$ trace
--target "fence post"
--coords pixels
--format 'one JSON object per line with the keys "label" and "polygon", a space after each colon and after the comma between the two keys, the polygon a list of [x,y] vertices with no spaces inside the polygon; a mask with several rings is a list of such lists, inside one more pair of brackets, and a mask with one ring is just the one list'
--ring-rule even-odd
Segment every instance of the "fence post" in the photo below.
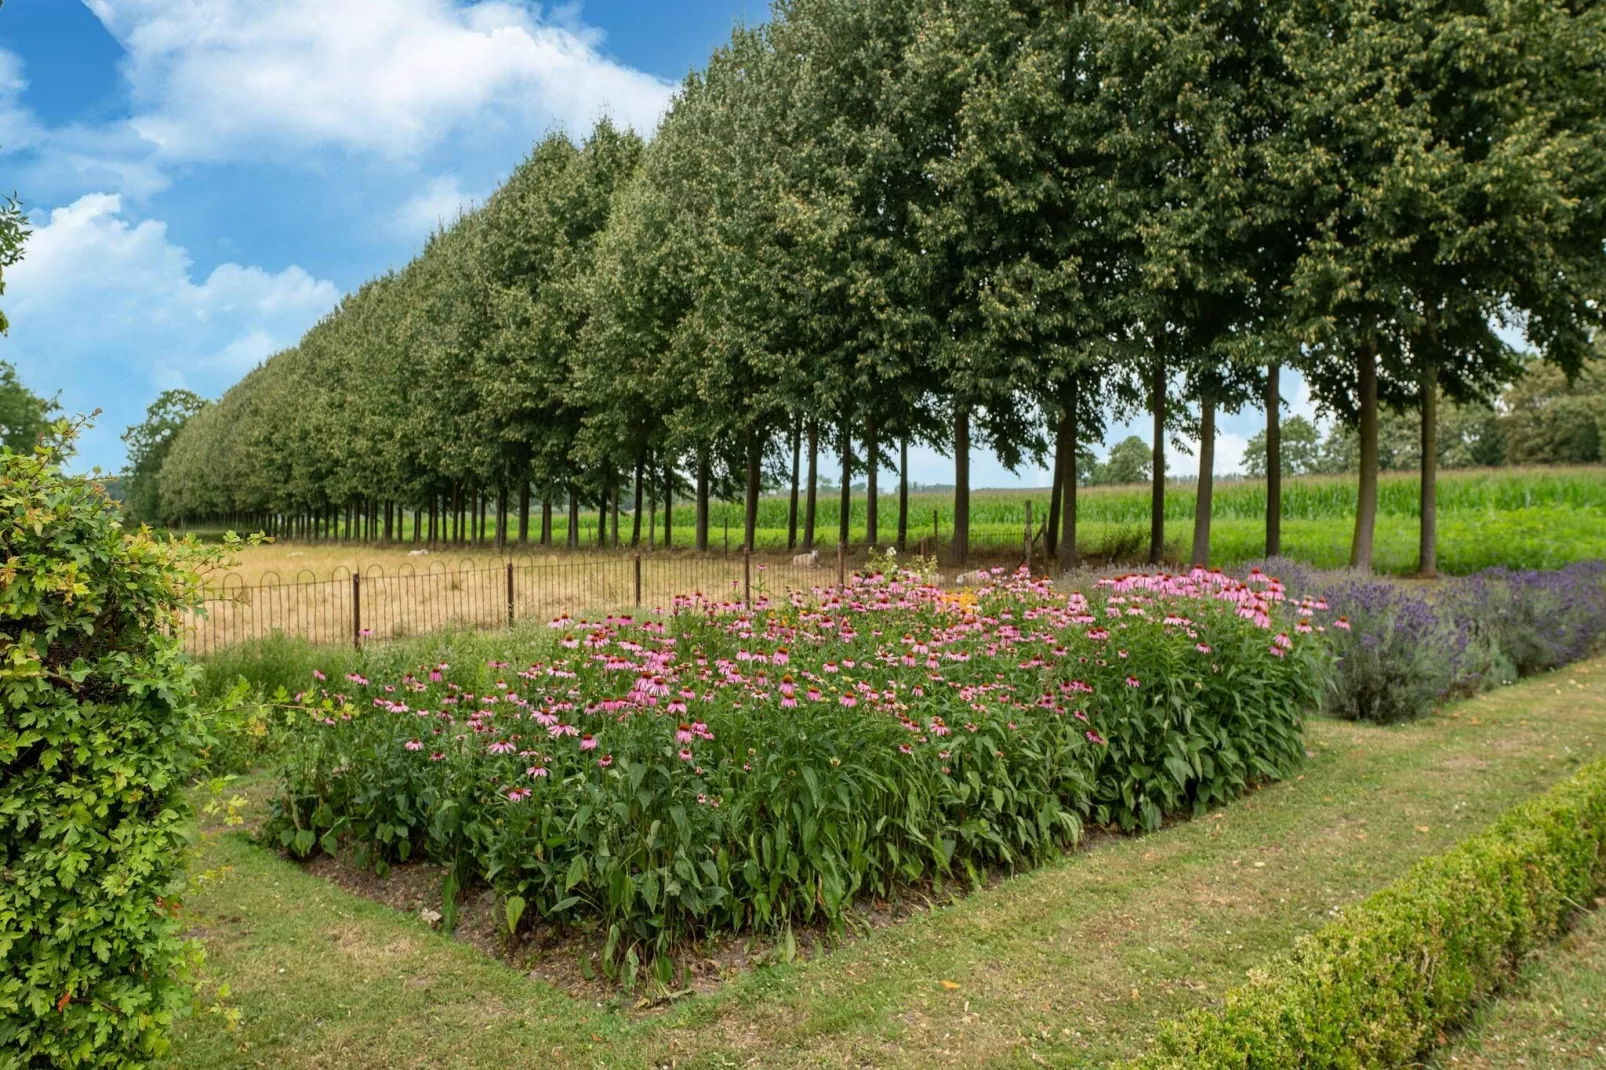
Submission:
{"label": "fence post", "polygon": [[361,649],[361,587],[360,582],[361,576],[360,572],[352,572],[352,581],[353,643],[356,649]]}
{"label": "fence post", "polygon": [[510,628],[514,625],[515,613],[514,570],[513,563],[509,561],[506,565],[506,595],[507,623]]}
{"label": "fence post", "polygon": [[642,603],[642,555],[638,552],[634,557],[634,604],[638,609]]}
{"label": "fence post", "polygon": [[744,547],[743,573],[744,593],[744,603],[749,609],[752,605],[751,592],[751,547]]}
{"label": "fence post", "polygon": [[1024,562],[1029,574],[1032,557],[1032,502],[1028,499],[1025,504],[1025,527]]}
{"label": "fence post", "polygon": [[837,565],[839,593],[845,593],[845,543],[839,540],[837,547]]}

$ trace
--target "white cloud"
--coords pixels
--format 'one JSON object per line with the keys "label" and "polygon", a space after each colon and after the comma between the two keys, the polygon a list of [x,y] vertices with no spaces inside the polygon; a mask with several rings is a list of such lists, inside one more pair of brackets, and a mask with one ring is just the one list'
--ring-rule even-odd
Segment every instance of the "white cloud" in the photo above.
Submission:
{"label": "white cloud", "polygon": [[89,194],[37,221],[23,260],[7,273],[6,310],[12,321],[11,336],[0,341],[0,357],[15,362],[25,382],[45,394],[61,390],[62,405],[71,413],[104,406],[106,414],[84,447],[87,461],[114,466],[121,458],[115,435],[138,418],[158,390],[180,385],[214,395],[273,350],[290,344],[340,298],[338,288],[293,265],[277,272],[231,263],[221,264],[202,280],[193,277],[190,255],[169,240],[165,225],[156,220],[129,221],[118,194]]}
{"label": "white cloud", "polygon": [[448,225],[480,199],[463,193],[455,176],[436,177],[399,208],[392,218],[393,229],[402,236],[413,239],[421,239],[440,226]]}
{"label": "white cloud", "polygon": [[566,16],[543,22],[534,8],[502,0],[482,0],[464,5],[438,0],[89,0],[89,6],[129,53],[125,68],[135,103],[134,127],[167,159],[203,160],[271,158],[287,149],[334,147],[396,159],[416,156],[454,130],[511,127],[522,133],[553,122],[582,130],[603,114],[648,134],[670,98],[670,84],[602,57],[595,36]]}

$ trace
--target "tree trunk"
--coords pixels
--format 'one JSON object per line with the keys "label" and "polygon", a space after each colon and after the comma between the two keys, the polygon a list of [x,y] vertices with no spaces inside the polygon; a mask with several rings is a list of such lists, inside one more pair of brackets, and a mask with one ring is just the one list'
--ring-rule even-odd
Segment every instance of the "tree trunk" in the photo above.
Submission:
{"label": "tree trunk", "polygon": [[540,533],[540,543],[544,548],[552,545],[553,512],[552,501],[547,494],[543,493],[541,505],[542,509]]}
{"label": "tree trunk", "polygon": [[672,525],[673,513],[674,475],[673,465],[666,465],[663,474],[663,501],[665,528],[663,547],[669,550],[673,545]]}
{"label": "tree trunk", "polygon": [[898,509],[897,534],[896,547],[901,555],[907,550],[909,480],[908,482],[908,436],[904,435],[900,437]]}
{"label": "tree trunk", "polygon": [[1199,449],[1199,467],[1191,558],[1193,564],[1207,567],[1209,563],[1211,514],[1212,507],[1214,450],[1216,433],[1215,424],[1216,409],[1214,399],[1207,394],[1201,400],[1201,427]]}
{"label": "tree trunk", "polygon": [[1360,468],[1355,528],[1350,559],[1350,567],[1369,572],[1372,565],[1377,499],[1378,461],[1378,396],[1376,343],[1369,341],[1362,349],[1358,365],[1359,435]]}
{"label": "tree trunk", "polygon": [[621,488],[617,480],[609,479],[612,486],[611,497],[611,544],[614,549],[619,548],[620,544],[619,528],[621,497]]}
{"label": "tree trunk", "polygon": [[1166,385],[1166,367],[1163,355],[1157,352],[1154,361],[1151,389],[1151,405],[1153,416],[1152,476],[1151,489],[1151,534],[1148,560],[1150,564],[1161,564],[1164,554],[1165,516],[1165,449]]}
{"label": "tree trunk", "polygon": [[1436,380],[1436,369],[1430,360],[1423,371],[1421,390],[1421,427],[1419,572],[1423,578],[1436,577],[1436,516],[1437,428],[1438,394]]}
{"label": "tree trunk", "polygon": [[954,424],[955,470],[955,513],[953,543],[953,551],[957,564],[962,565],[968,562],[970,505],[970,433],[968,409],[961,405],[955,408]]}
{"label": "tree trunk", "polygon": [[851,423],[845,416],[841,428],[842,437],[841,444],[841,482],[839,500],[839,544],[844,546],[848,543],[850,532],[851,506]]}
{"label": "tree trunk", "polygon": [[529,537],[531,494],[530,484],[527,479],[520,484],[519,511],[518,546],[523,547],[528,545]]}
{"label": "tree trunk", "polygon": [[1068,437],[1069,411],[1063,404],[1055,429],[1054,465],[1051,482],[1051,493],[1045,538],[1045,547],[1049,557],[1058,560],[1059,535],[1062,511],[1061,505],[1066,466],[1065,452]]}
{"label": "tree trunk", "polygon": [[497,547],[499,551],[506,550],[508,531],[508,490],[505,483],[500,483],[497,489],[497,504],[496,535]]}
{"label": "tree trunk", "polygon": [[798,528],[799,492],[801,438],[800,423],[794,419],[791,432],[792,457],[788,519],[787,551],[796,549]]}
{"label": "tree trunk", "polygon": [[711,477],[709,457],[705,448],[699,452],[696,477],[695,528],[695,549],[700,552],[706,552],[709,547],[709,498]]}
{"label": "tree trunk", "polygon": [[568,491],[569,506],[568,513],[568,529],[566,537],[566,547],[577,550],[579,546],[580,508],[578,489],[571,485]]}
{"label": "tree trunk", "polygon": [[877,427],[874,414],[871,412],[866,415],[866,439],[865,443],[867,482],[867,545],[874,546],[879,543],[878,506],[878,448]]}
{"label": "tree trunk", "polygon": [[1066,466],[1062,483],[1063,505],[1062,509],[1063,529],[1059,544],[1062,568],[1074,568],[1078,562],[1077,537],[1077,497],[1079,481],[1077,452],[1078,426],[1077,410],[1078,394],[1077,384],[1073,380],[1067,405],[1068,421],[1066,427]]}
{"label": "tree trunk", "polygon": [[1282,483],[1280,439],[1280,363],[1273,362],[1268,368],[1264,405],[1266,410],[1267,492],[1266,521],[1266,556],[1270,558],[1281,555],[1280,534]]}
{"label": "tree trunk", "polygon": [[645,454],[637,456],[634,487],[634,506],[633,527],[630,545],[637,548],[640,544],[642,533],[643,488],[645,464]]}
{"label": "tree trunk", "polygon": [[649,552],[655,548],[656,540],[655,534],[656,530],[657,508],[657,487],[655,482],[649,481],[648,492],[648,502],[647,547]]}
{"label": "tree trunk", "polygon": [[808,453],[806,497],[802,548],[806,551],[813,550],[815,543],[817,508],[818,473],[818,421],[811,417],[808,427]]}
{"label": "tree trunk", "polygon": [[756,523],[761,485],[762,442],[759,435],[754,431],[749,431],[744,512],[744,546],[750,551],[755,549]]}

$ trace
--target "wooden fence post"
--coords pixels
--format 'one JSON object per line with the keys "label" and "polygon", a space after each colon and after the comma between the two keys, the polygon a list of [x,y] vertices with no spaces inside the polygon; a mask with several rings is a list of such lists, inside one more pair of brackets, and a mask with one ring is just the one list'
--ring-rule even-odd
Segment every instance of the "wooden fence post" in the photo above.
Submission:
{"label": "wooden fence post", "polygon": [[743,575],[744,593],[744,603],[749,609],[752,605],[751,590],[751,547],[744,547]]}
{"label": "wooden fence post", "polygon": [[634,604],[638,609],[642,603],[642,555],[638,552],[634,557]]}
{"label": "wooden fence post", "polygon": [[514,570],[513,563],[509,561],[506,565],[506,596],[507,623],[510,629],[514,625],[515,613]]}
{"label": "wooden fence post", "polygon": [[360,582],[361,576],[360,572],[352,572],[352,611],[353,643],[355,648],[361,649],[361,587]]}

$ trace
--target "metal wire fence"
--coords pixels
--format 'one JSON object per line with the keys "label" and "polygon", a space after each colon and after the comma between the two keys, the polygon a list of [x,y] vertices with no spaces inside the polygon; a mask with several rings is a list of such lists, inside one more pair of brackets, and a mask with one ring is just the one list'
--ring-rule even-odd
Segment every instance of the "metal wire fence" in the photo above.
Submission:
{"label": "metal wire fence", "polygon": [[[359,572],[339,567],[329,579],[305,571],[289,580],[270,572],[253,584],[230,572],[209,588],[201,606],[183,619],[183,643],[190,653],[202,655],[239,643],[281,635],[326,644],[384,641],[456,628],[493,629],[525,621],[651,609],[671,610],[678,595],[751,604],[757,599],[779,600],[799,591],[809,596],[839,586],[855,565],[845,552],[825,551],[812,558],[802,555],[779,557],[747,553],[683,554],[667,553],[522,556],[485,563],[468,560],[453,564],[437,561],[387,571],[377,564]],[[948,569],[943,579],[953,583],[955,570]]]}

